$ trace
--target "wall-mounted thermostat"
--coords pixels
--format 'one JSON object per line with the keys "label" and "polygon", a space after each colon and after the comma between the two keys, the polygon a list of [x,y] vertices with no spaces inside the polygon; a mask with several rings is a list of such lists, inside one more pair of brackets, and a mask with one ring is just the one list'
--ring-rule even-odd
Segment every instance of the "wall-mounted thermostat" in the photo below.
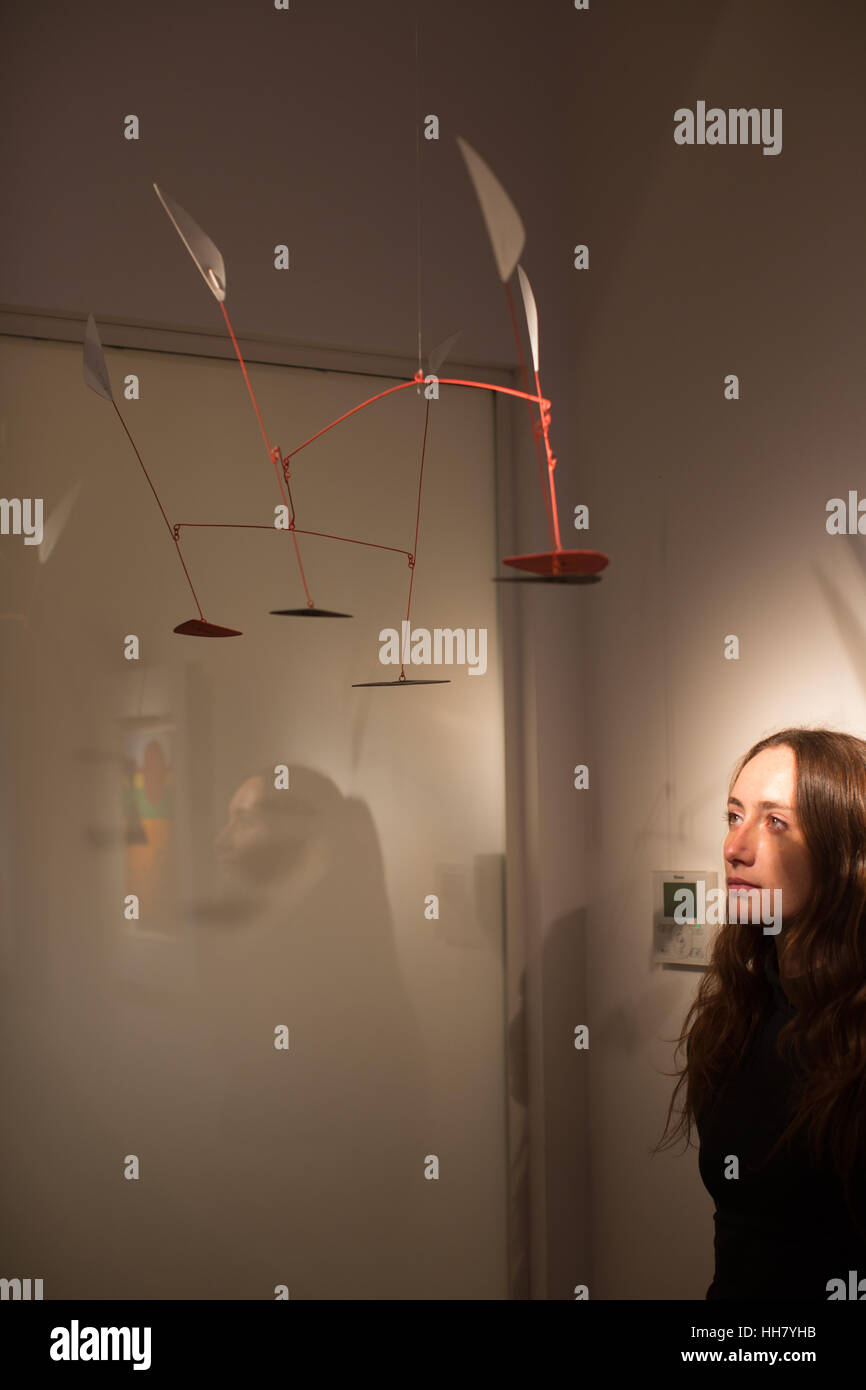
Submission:
{"label": "wall-mounted thermostat", "polygon": [[684,965],[708,965],[710,952],[718,927],[706,925],[706,895],[718,885],[716,871],[697,870],[693,871],[672,871],[653,871],[653,962]]}

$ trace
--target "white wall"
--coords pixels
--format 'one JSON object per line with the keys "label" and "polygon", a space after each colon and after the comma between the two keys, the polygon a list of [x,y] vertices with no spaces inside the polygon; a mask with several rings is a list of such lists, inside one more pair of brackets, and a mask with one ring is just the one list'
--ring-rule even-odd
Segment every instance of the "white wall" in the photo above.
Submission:
{"label": "white wall", "polygon": [[[584,458],[593,503],[593,541],[612,556],[603,584],[586,594],[582,658],[587,696],[587,754],[593,785],[582,795],[593,874],[587,902],[587,1015],[591,1027],[589,1129],[592,1171],[592,1296],[603,1298],[702,1298],[712,1276],[712,1203],[698,1176],[696,1149],[653,1156],[672,1087],[672,1045],[698,984],[697,974],[651,965],[651,869],[703,866],[720,870],[728,778],[736,758],[764,734],[792,724],[828,724],[862,736],[866,727],[865,539],[828,536],[825,502],[863,485],[864,400],[862,386],[863,278],[858,265],[864,194],[853,173],[862,156],[863,95],[850,50],[857,27],[852,11],[791,15],[780,29],[750,10],[749,48],[743,48],[742,6],[723,10],[702,61],[678,80],[653,83],[654,100],[666,110],[702,97],[784,107],[785,143],[778,158],[750,148],[685,149],[668,142],[653,154],[653,182],[629,224],[628,246],[608,291],[583,379]],[[723,377],[740,377],[740,400],[723,399]],[[740,660],[722,659],[727,634],[739,636]],[[561,747],[547,774],[559,776],[566,749]]]}

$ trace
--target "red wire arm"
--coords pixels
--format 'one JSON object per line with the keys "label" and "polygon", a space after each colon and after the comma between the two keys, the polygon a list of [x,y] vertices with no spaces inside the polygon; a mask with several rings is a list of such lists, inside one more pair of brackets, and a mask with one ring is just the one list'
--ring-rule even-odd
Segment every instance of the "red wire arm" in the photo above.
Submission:
{"label": "red wire arm", "polygon": [[[540,406],[541,416],[540,421],[533,419],[531,403],[527,401],[527,407],[532,425],[536,449],[540,480],[545,506],[552,545],[557,549],[561,548],[558,542],[558,521],[555,510],[555,501],[552,505],[549,489],[545,487],[544,472],[544,464],[539,436],[544,431],[545,445],[549,448],[545,423],[545,405]],[[529,382],[510,286],[506,280],[505,287],[523,380],[528,390]],[[540,387],[536,373],[536,385],[540,395]],[[549,482],[552,486],[552,477],[548,471]],[[546,420],[549,424],[549,409]]]}
{"label": "red wire arm", "polygon": [[[289,453],[286,458],[292,457],[326,432],[358,411],[394,392],[399,391],[423,381],[423,374],[419,373],[411,379],[372,396],[341,416],[335,419]],[[540,404],[549,409],[551,403],[537,396],[511,388],[492,384],[467,380],[442,378],[437,378],[440,384],[452,384],[473,387],[500,392]]]}
{"label": "red wire arm", "polygon": [[[281,465],[287,485],[289,475],[288,466],[292,457],[329,430],[367,406],[397,391],[405,389],[424,380],[423,372],[419,370],[411,379],[376,394],[332,421],[281,459],[279,447],[271,447],[253,388],[224,302],[220,300],[220,304],[270,458],[273,464],[283,503],[291,514],[289,530],[291,532],[308,606],[314,606],[306,580],[297,540],[295,533],[325,535],[329,533],[303,532],[294,525],[295,512],[293,504],[287,498],[280,472]],[[541,396],[540,382],[536,371],[536,394],[493,384],[464,379],[437,378],[440,384],[465,386],[508,394],[538,405],[540,413],[548,462],[548,472],[555,531],[551,532],[556,548],[561,550],[558,525],[555,514],[555,495],[553,481],[553,470],[556,462],[550,447],[548,435],[550,416],[550,402]],[[420,495],[429,416],[429,402],[428,398],[419,482],[418,514],[416,518],[416,546],[420,514]],[[400,551],[409,555],[409,562],[413,574],[410,578],[409,609],[411,605],[412,583],[414,576],[414,554]],[[177,546],[177,533],[182,525],[233,525],[217,523],[181,523],[172,534]],[[374,543],[353,540],[349,538],[332,536],[332,538],[370,545]],[[396,547],[377,547],[396,551]],[[523,366],[524,383],[526,384],[526,370]],[[541,469],[541,458],[539,449],[539,464]],[[168,521],[163,510],[163,515],[168,526]],[[551,515],[548,509],[548,518],[550,523]]]}

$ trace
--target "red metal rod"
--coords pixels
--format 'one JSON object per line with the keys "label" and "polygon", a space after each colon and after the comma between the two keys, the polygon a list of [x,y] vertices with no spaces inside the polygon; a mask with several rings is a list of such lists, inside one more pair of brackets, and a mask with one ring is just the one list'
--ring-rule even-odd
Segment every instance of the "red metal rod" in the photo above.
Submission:
{"label": "red metal rod", "polygon": [[[554,479],[554,471],[557,464],[550,445],[549,437],[550,409],[542,408],[542,425],[545,448],[548,462],[548,475],[552,510],[555,529],[555,547],[558,552],[562,549],[560,537]],[[539,398],[541,393],[538,372],[534,372]]]}
{"label": "red metal rod", "polygon": [[[545,471],[543,455],[539,436],[543,427],[543,413],[544,407],[540,407],[541,421],[533,420],[532,404],[527,400],[527,409],[529,413],[535,442],[540,482],[550,532],[551,544],[555,546],[554,515],[552,511],[548,487],[545,481]],[[528,389],[529,383],[515,311],[513,299],[509,285],[506,280],[505,287],[523,380]]]}
{"label": "red metal rod", "polygon": [[[372,396],[336,419],[291,451],[287,457],[292,457],[333,427],[368,405],[392,393],[417,384],[424,378],[417,376],[405,382]],[[490,390],[512,395],[519,398],[537,402],[549,408],[550,402],[541,400],[536,396],[510,388],[487,383],[458,379],[438,378],[439,384],[454,384]]]}
{"label": "red metal rod", "polygon": [[[283,483],[280,473],[280,464],[275,456],[279,451],[273,449],[270,445],[255,395],[224,302],[220,300],[220,307],[223,313],[247,386],[268,451],[269,456],[274,466],[275,473],[284,505],[289,511],[290,505],[283,487]],[[314,606],[306,580],[294,526],[291,531],[297,561],[309,608]]]}

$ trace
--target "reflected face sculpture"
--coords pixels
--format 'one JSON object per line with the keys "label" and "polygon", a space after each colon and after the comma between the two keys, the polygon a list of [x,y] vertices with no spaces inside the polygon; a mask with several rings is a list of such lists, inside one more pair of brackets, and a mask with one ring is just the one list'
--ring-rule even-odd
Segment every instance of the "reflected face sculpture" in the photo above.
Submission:
{"label": "reflected face sculpture", "polygon": [[789,922],[804,906],[812,890],[814,879],[812,861],[795,808],[797,770],[794,751],[785,745],[764,749],[745,765],[736,780],[728,804],[728,833],[723,844],[729,890],[740,881],[754,887],[781,891],[782,921]]}
{"label": "reflected face sculpture", "polygon": [[254,776],[243,782],[233,796],[228,809],[228,819],[216,839],[215,848],[222,866],[234,876],[252,880],[269,880],[291,871],[297,864],[301,853],[313,834],[316,810],[306,802],[299,802],[292,793],[275,791],[266,782],[264,776]]}

